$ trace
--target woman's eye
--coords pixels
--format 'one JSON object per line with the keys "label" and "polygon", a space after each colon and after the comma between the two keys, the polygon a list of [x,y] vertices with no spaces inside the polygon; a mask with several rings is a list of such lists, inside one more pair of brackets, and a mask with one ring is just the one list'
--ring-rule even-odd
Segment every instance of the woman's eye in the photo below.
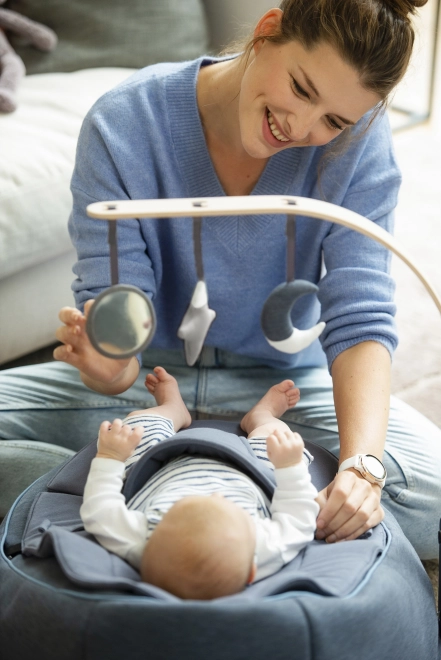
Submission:
{"label": "woman's eye", "polygon": [[328,122],[332,129],[341,131],[344,130],[345,127],[338,124],[335,120],[330,117],[328,117]]}
{"label": "woman's eye", "polygon": [[295,92],[304,97],[308,99],[310,98],[310,97],[306,90],[305,90],[298,84],[296,80],[292,77],[292,84],[295,91]]}

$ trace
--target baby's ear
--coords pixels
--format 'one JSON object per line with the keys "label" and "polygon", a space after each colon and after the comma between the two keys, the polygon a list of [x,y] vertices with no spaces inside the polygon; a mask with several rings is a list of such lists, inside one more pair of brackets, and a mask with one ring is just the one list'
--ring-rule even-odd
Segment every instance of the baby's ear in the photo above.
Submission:
{"label": "baby's ear", "polygon": [[251,584],[254,580],[256,575],[257,570],[257,566],[255,562],[253,562],[250,572],[247,582],[247,585]]}

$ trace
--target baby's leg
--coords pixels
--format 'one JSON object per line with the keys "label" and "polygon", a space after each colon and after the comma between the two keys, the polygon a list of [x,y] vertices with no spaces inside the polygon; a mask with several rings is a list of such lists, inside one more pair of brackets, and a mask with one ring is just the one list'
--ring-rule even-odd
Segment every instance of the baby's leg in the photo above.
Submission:
{"label": "baby's leg", "polygon": [[247,438],[256,437],[266,437],[278,430],[283,431],[290,430],[287,424],[278,418],[288,410],[288,409],[294,407],[300,398],[300,394],[299,389],[294,387],[294,382],[291,380],[285,380],[269,389],[262,399],[245,415],[241,422],[241,427],[247,434]]}
{"label": "baby's leg", "polygon": [[133,412],[128,416],[141,414],[146,415],[158,415],[172,420],[175,432],[190,425],[191,421],[191,416],[180,394],[178,384],[175,378],[169,374],[164,368],[158,366],[154,368],[154,374],[148,374],[146,378],[145,384],[150,393],[153,395],[158,405],[154,407]]}

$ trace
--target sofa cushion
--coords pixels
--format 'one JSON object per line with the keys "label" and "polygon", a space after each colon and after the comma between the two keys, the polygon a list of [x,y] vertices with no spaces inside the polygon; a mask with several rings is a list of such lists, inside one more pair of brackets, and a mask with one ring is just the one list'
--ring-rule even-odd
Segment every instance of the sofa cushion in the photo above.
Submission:
{"label": "sofa cushion", "polygon": [[133,73],[133,69],[104,68],[79,71],[74,73],[59,73],[29,76],[22,81],[19,94],[19,103],[17,111],[11,114],[0,115],[0,279],[70,250],[71,244],[67,229],[67,222],[72,203],[69,186],[73,168],[77,139],[84,116],[97,98]]}
{"label": "sofa cushion", "polygon": [[207,51],[207,30],[202,0],[9,0],[5,6],[52,28],[59,38],[58,46],[50,53],[42,53],[23,44],[18,37],[10,36],[11,43],[23,59],[29,73],[66,72],[95,67],[125,67],[138,68],[161,61],[177,61],[194,58]]}

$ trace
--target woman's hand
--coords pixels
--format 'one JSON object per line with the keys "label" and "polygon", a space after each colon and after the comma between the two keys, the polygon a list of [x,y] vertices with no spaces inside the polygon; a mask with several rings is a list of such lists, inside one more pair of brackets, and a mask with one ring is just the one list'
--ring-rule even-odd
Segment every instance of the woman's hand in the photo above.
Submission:
{"label": "woman's hand", "polygon": [[371,484],[359,474],[356,470],[348,469],[336,475],[335,479],[324,489],[320,491],[316,500],[321,508],[317,521],[316,539],[324,539],[330,543],[345,540],[355,539],[382,521],[384,517],[384,512],[380,504],[381,496],[381,488],[376,484]]}
{"label": "woman's hand", "polygon": [[139,366],[135,357],[121,360],[108,358],[98,353],[92,345],[86,332],[86,324],[87,316],[94,301],[90,300],[85,303],[83,315],[78,309],[70,307],[63,307],[59,314],[59,319],[64,325],[60,326],[55,333],[57,338],[63,345],[56,348],[53,354],[54,358],[76,367],[80,371],[83,382],[90,388],[103,393],[116,394],[124,391],[133,384],[139,372]]}
{"label": "woman's hand", "polygon": [[[390,394],[390,354],[384,346],[374,341],[365,341],[348,348],[337,356],[332,366],[333,391],[340,443],[340,461],[359,454],[371,454],[382,458],[388,425]],[[380,503],[381,497],[381,489],[379,485],[369,483],[356,469],[348,469],[338,474],[327,488],[320,492],[317,501],[321,509],[317,521],[316,538],[331,542],[354,539],[379,523],[385,517]]]}

